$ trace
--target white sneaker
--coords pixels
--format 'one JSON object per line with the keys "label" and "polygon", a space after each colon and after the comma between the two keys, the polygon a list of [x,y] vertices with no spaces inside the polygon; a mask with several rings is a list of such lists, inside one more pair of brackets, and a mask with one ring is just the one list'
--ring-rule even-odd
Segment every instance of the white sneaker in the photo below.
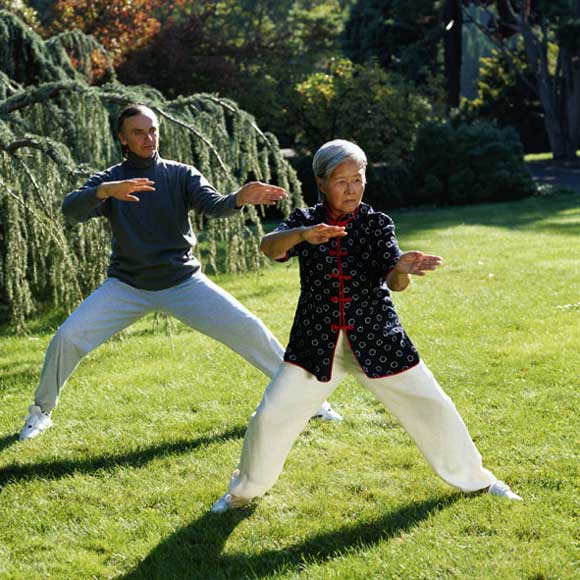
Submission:
{"label": "white sneaker", "polygon": [[325,420],[339,422],[343,420],[343,418],[338,412],[334,411],[328,401],[324,401],[321,406],[319,410],[311,418],[321,418]]}
{"label": "white sneaker", "polygon": [[250,502],[250,500],[244,499],[233,495],[229,493],[226,493],[214,503],[211,509],[211,513],[223,513],[230,510],[235,509],[242,507]]}
{"label": "white sneaker", "polygon": [[49,413],[44,413],[39,406],[31,405],[29,408],[29,415],[26,417],[25,424],[20,433],[19,438],[22,441],[36,437],[53,425]]}
{"label": "white sneaker", "polygon": [[504,482],[498,480],[488,488],[488,493],[493,495],[511,500],[523,501],[523,498],[511,490],[510,486]]}

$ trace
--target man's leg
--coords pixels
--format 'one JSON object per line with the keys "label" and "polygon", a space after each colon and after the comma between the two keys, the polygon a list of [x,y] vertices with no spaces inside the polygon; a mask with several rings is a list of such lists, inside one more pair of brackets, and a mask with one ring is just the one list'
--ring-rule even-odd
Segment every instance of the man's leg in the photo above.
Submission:
{"label": "man's leg", "polygon": [[174,287],[159,292],[157,297],[161,302],[158,307],[172,315],[192,328],[224,344],[239,354],[269,377],[274,376],[283,359],[284,349],[278,341],[261,320],[251,313],[236,299],[201,273],[197,273],[185,282]]}
{"label": "man's leg", "polygon": [[149,308],[143,292],[113,278],[109,278],[83,302],[77,308],[59,328],[49,344],[46,354],[39,384],[35,394],[35,402],[31,409],[31,414],[21,433],[21,440],[35,436],[34,425],[27,427],[41,411],[46,417],[57,405],[61,390],[82,358],[113,335],[131,324],[148,312]]}
{"label": "man's leg", "polygon": [[[259,318],[254,315],[230,294],[207,278],[204,274],[198,273],[186,282],[172,288],[160,292],[159,298],[162,302],[159,307],[196,330],[224,344],[239,354],[269,377],[274,376],[283,360],[284,348]],[[327,402],[323,400],[323,404],[312,414],[331,420],[339,421],[343,418],[332,409]]]}
{"label": "man's leg", "polygon": [[417,445],[435,472],[447,483],[466,492],[470,492],[487,488],[496,482],[496,477],[482,466],[482,459],[464,423],[451,399],[446,395],[424,363],[420,362],[417,366],[400,374],[380,379],[370,379],[360,373],[356,376],[398,419]]}

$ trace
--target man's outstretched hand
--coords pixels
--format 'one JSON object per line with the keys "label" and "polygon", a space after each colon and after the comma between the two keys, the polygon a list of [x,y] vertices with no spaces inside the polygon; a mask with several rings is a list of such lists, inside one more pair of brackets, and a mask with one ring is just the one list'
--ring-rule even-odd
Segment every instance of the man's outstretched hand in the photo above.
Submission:
{"label": "man's outstretched hand", "polygon": [[133,194],[140,191],[155,191],[154,187],[155,183],[147,178],[136,178],[127,180],[105,182],[100,184],[97,188],[96,197],[99,199],[105,199],[109,197],[113,197],[121,201],[134,202],[140,202],[139,198]]}
{"label": "man's outstretched hand", "polygon": [[240,188],[236,193],[236,207],[239,208],[245,205],[258,205],[262,204],[267,205],[275,205],[278,201],[287,197],[287,193],[283,188],[276,186],[260,182],[249,182]]}

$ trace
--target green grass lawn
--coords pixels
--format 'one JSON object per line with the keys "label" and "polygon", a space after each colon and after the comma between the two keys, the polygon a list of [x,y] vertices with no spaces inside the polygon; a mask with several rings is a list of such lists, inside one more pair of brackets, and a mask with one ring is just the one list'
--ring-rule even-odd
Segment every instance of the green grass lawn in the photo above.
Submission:
{"label": "green grass lawn", "polygon": [[[526,498],[522,505],[483,495],[467,497],[438,480],[394,418],[352,379],[343,383],[330,400],[345,417],[343,425],[311,422],[291,452],[281,479],[266,497],[244,510],[218,515],[207,514],[212,502],[223,493],[240,453],[244,428],[267,383],[264,376],[221,346],[176,324],[171,341],[147,319],[86,357],[65,389],[51,431],[22,445],[15,440],[37,381],[44,353],[56,323],[55,317],[39,321],[27,337],[0,336],[0,579],[178,578],[453,579],[578,579],[580,564],[578,455],[580,360],[580,196],[534,198],[509,204],[393,213],[401,246],[443,255],[446,266],[395,297],[402,320],[423,357],[457,405],[488,467]],[[222,276],[217,281],[263,319],[283,343],[287,338],[299,289],[297,265],[276,265],[262,275]]]}

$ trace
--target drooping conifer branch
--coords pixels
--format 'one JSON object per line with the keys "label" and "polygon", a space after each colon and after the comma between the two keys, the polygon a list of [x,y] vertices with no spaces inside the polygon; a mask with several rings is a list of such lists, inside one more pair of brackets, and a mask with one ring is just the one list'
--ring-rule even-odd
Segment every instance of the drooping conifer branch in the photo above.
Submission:
{"label": "drooping conifer branch", "polygon": [[45,83],[33,89],[29,88],[22,89],[12,96],[0,102],[0,116],[6,116],[23,108],[28,107],[36,103],[42,103],[64,92],[87,92],[91,89],[76,81],[62,81],[58,82],[53,82]]}
{"label": "drooping conifer branch", "polygon": [[[229,111],[233,114],[240,115],[241,113],[240,109],[232,105],[225,100],[211,94],[207,94],[207,98],[212,101],[218,104],[225,109]],[[271,147],[271,143],[263,132],[253,120],[249,119],[249,123],[252,128],[263,140],[270,148]]]}
{"label": "drooping conifer branch", "polygon": [[[65,51],[74,44],[74,59],[87,65],[95,46],[81,36],[43,41],[12,16],[0,11],[0,203],[0,317],[6,318],[17,332],[25,329],[27,319],[40,308],[57,307],[69,310],[101,283],[105,275],[110,241],[108,226],[104,220],[92,220],[78,224],[67,223],[60,210],[63,195],[79,186],[81,178],[119,162],[122,156],[113,129],[120,108],[132,102],[146,103],[168,122],[161,124],[161,148],[165,157],[194,165],[224,194],[251,179],[274,180],[289,191],[289,199],[279,206],[286,215],[293,204],[301,203],[300,188],[295,173],[283,159],[274,137],[261,131],[251,116],[227,101],[205,95],[195,95],[170,102],[151,87],[126,87],[114,81],[102,86],[90,86],[90,70],[76,71]],[[230,218],[207,220],[203,215],[191,214],[203,243],[202,260],[216,271],[242,272],[262,267],[267,261],[259,250],[259,240],[263,232],[257,208],[250,206]]]}

